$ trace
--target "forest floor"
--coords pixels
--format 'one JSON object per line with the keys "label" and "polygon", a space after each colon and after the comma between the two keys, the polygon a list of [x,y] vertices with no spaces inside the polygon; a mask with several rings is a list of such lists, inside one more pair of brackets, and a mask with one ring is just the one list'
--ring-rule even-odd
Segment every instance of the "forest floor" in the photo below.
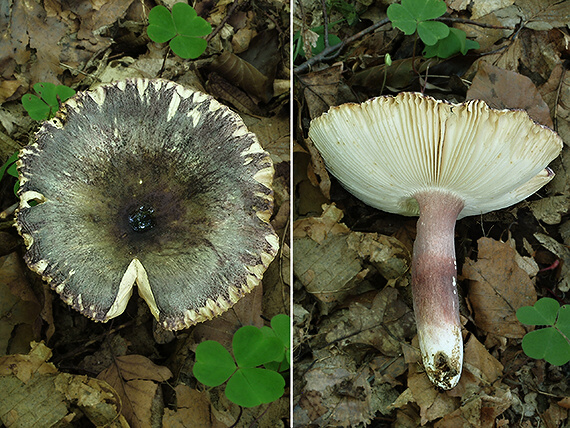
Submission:
{"label": "forest floor", "polygon": [[[325,16],[320,2],[300,0],[294,6],[294,180],[293,184],[294,354],[294,426],[449,427],[567,427],[570,404],[569,364],[555,365],[525,356],[520,341],[533,327],[519,323],[515,312],[522,306],[531,306],[542,297],[555,298],[561,305],[569,303],[570,276],[569,193],[570,92],[569,45],[570,3],[561,1],[517,0],[478,2],[447,0],[441,22],[461,31],[478,46],[442,59],[432,56],[411,28],[406,35],[387,21],[387,1],[352,2],[334,1]],[[498,109],[526,109],[534,120],[557,131],[565,143],[561,155],[550,165],[556,175],[552,182],[525,201],[508,208],[459,220],[455,231],[460,309],[465,347],[463,374],[458,385],[450,391],[438,391],[430,382],[421,365],[410,291],[411,257],[417,219],[386,213],[369,207],[347,192],[326,169],[308,134],[310,121],[335,106],[350,102],[357,103],[382,95],[392,95],[411,90],[455,103],[477,98]],[[399,177],[403,163],[390,166]],[[324,45],[324,28],[328,28],[329,48]]]}
{"label": "forest floor", "polygon": [[[281,249],[265,274],[262,284],[221,317],[178,332],[164,331],[156,323],[144,301],[135,292],[123,314],[104,324],[93,322],[67,306],[23,261],[24,243],[14,227],[15,177],[5,175],[0,186],[0,293],[0,391],[19,390],[18,405],[0,403],[0,416],[5,426],[30,426],[31,417],[37,418],[32,426],[94,426],[113,421],[109,426],[160,427],[290,426],[289,376],[282,399],[250,408],[241,408],[223,395],[224,386],[210,388],[198,383],[193,374],[196,346],[204,340],[216,340],[230,350],[233,333],[243,325],[265,326],[275,314],[289,313],[290,143],[289,100],[290,84],[289,3],[281,0],[198,2],[195,9],[212,27],[206,51],[196,60],[185,60],[171,53],[167,43],[153,43],[146,34],[148,12],[158,3],[171,8],[175,1],[118,0],[110,2],[87,0],[63,7],[60,2],[12,2],[0,15],[0,27],[5,29],[0,46],[0,164],[28,143],[41,124],[28,116],[20,100],[37,82],[49,82],[83,92],[103,83],[130,78],[164,78],[210,94],[239,113],[273,160],[275,168],[274,187],[275,204],[271,223],[279,236]],[[230,64],[215,60],[223,53],[232,60]]]}

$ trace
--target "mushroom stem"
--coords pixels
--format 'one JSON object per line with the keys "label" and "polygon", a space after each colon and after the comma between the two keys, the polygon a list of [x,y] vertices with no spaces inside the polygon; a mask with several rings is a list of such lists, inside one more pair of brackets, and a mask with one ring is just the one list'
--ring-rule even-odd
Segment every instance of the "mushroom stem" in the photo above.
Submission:
{"label": "mushroom stem", "polygon": [[412,266],[412,287],[414,308],[421,354],[426,373],[434,384],[443,389],[451,389],[458,383],[462,370],[463,350],[456,279],[457,274],[454,241],[455,222],[464,205],[463,200],[455,195],[438,191],[426,191],[414,195],[420,206],[420,215],[417,225],[417,236],[414,244]]}

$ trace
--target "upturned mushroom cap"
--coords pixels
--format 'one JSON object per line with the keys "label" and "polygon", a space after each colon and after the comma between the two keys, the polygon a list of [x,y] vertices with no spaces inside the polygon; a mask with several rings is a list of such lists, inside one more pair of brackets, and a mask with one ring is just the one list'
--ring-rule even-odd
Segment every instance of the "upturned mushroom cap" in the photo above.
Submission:
{"label": "upturned mushroom cap", "polygon": [[64,104],[58,117],[43,124],[36,136],[36,142],[22,150],[18,164],[20,176],[20,207],[17,213],[17,227],[27,246],[26,261],[31,269],[43,276],[66,303],[93,320],[105,322],[123,312],[136,284],[152,313],[166,329],[181,329],[221,314],[257,285],[278,250],[278,239],[269,222],[273,204],[272,181],[274,169],[269,156],[246,128],[239,116],[207,95],[164,80],[136,79],[101,86],[91,92],[81,92]]}
{"label": "upturned mushroom cap", "polygon": [[405,215],[419,215],[418,205],[412,195],[434,189],[454,194],[464,200],[464,207],[458,218],[481,214],[513,205],[534,193],[554,177],[545,167],[559,154],[563,142],[555,132],[530,120],[526,111],[499,110],[491,109],[484,101],[474,100],[459,104],[454,104],[417,93],[401,93],[396,96],[384,96],[372,99],[360,104],[345,104],[331,109],[311,122],[309,135],[322,155],[328,169],[346,189],[370,206],[389,212]]}
{"label": "upturned mushroom cap", "polygon": [[471,101],[464,104],[452,104],[414,93],[403,93],[393,97],[379,97],[360,104],[348,104],[331,108],[329,112],[311,122],[309,135],[322,155],[329,171],[353,194],[369,205],[390,212],[407,215],[419,215],[411,269],[413,302],[421,354],[426,374],[435,385],[442,389],[450,389],[456,386],[461,376],[463,355],[453,228],[458,217],[483,213],[512,205],[533,193],[549,181],[555,175],[545,166],[558,155],[562,147],[562,141],[554,132],[533,122],[524,111],[491,110],[483,101]]}

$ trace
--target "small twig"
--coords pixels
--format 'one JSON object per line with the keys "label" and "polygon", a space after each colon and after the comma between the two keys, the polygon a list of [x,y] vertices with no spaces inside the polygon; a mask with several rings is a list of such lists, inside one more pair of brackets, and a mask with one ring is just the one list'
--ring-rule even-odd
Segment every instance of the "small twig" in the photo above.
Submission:
{"label": "small twig", "polygon": [[420,74],[416,68],[415,63],[415,58],[418,38],[418,34],[416,31],[415,35],[414,42],[412,50],[412,68],[413,72],[419,76]]}
{"label": "small twig", "polygon": [[235,422],[228,428],[235,428],[240,420],[243,412],[243,407],[241,406],[239,406],[239,413],[237,418]]}
{"label": "small twig", "polygon": [[232,15],[239,4],[239,0],[234,0],[227,13],[218,26],[206,37],[206,41],[209,42],[223,27]]}
{"label": "small twig", "polygon": [[328,20],[326,8],[326,0],[321,0],[323,12],[324,32],[324,43],[325,49],[329,47],[328,26]]}
{"label": "small twig", "polygon": [[157,75],[158,77],[162,77],[162,73],[164,72],[166,63],[168,56],[171,51],[170,45],[168,45],[167,50],[164,56],[161,68],[158,73]]}
{"label": "small twig", "polygon": [[438,21],[447,22],[462,23],[466,24],[473,25],[485,28],[498,29],[505,29],[514,30],[516,27],[500,26],[483,23],[468,19],[449,17],[440,17],[433,20]]}
{"label": "small twig", "polygon": [[558,132],[558,109],[561,91],[565,77],[565,75],[567,71],[565,67],[563,65],[563,68],[557,89],[556,93],[555,104],[554,102],[553,123],[553,127],[554,131]]}
{"label": "small twig", "polygon": [[361,31],[346,39],[340,43],[325,49],[323,51],[309,59],[297,67],[293,69],[294,74],[298,74],[306,71],[314,64],[327,58],[328,55],[331,55],[337,51],[338,51],[337,55],[343,47],[347,45],[369,33],[374,31],[380,27],[388,23],[390,19],[386,18]]}
{"label": "small twig", "polygon": [[14,214],[15,211],[18,207],[18,203],[16,203],[11,206],[5,209],[4,211],[0,212],[0,219],[5,219]]}
{"label": "small twig", "polygon": [[[320,61],[327,59],[331,59],[337,56],[340,52],[340,50],[350,43],[388,23],[390,19],[386,18],[361,31],[336,45],[327,47],[319,54],[314,56],[292,70],[296,74],[307,71],[311,66]],[[517,27],[500,26],[483,23],[468,19],[448,17],[441,17],[434,20],[439,21],[443,21],[461,23],[478,26],[483,28],[502,29],[514,30]],[[328,55],[332,55],[335,51],[336,53],[334,56],[328,57]]]}

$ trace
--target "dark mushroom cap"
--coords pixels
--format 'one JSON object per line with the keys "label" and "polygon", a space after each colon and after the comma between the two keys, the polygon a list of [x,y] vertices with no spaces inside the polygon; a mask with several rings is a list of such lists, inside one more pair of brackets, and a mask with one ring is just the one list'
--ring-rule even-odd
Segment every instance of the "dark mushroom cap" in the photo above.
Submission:
{"label": "dark mushroom cap", "polygon": [[238,115],[209,96],[164,80],[135,79],[101,86],[91,92],[81,92],[64,104],[58,117],[43,124],[36,136],[36,142],[22,150],[18,164],[20,176],[20,207],[17,213],[17,227],[27,246],[26,261],[31,269],[42,275],[65,302],[92,320],[104,322],[124,312],[135,284],[156,318],[166,328],[176,330],[210,319],[225,311],[258,284],[278,249],[278,239],[269,222],[273,205],[272,181],[274,169],[270,158]]}

